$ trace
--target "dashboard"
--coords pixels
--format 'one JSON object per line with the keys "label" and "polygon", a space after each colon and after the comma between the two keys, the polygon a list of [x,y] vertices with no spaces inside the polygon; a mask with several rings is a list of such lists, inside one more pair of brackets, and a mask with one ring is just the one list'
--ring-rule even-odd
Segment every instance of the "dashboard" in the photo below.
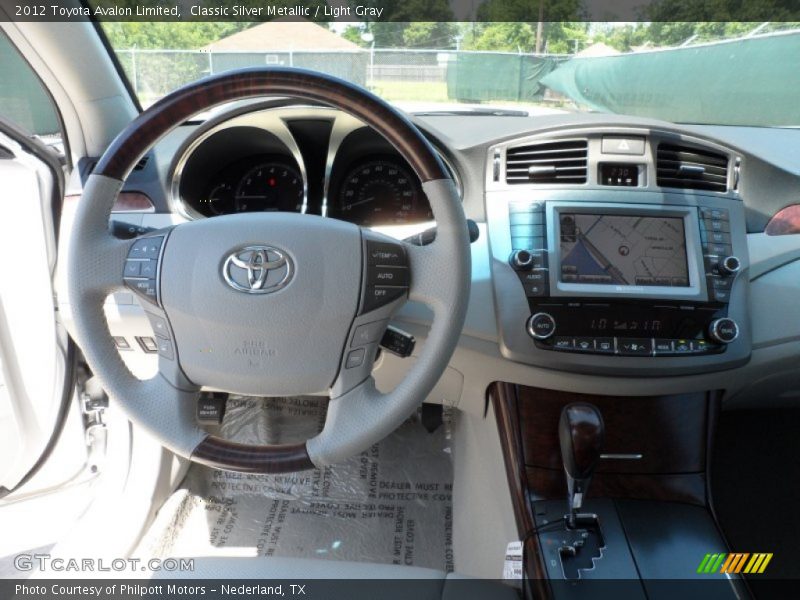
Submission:
{"label": "dashboard", "polygon": [[[796,366],[800,355],[800,308],[796,302],[800,272],[800,235],[770,235],[774,221],[800,202],[800,169],[796,160],[800,132],[789,130],[677,125],[649,119],[592,114],[485,116],[438,114],[412,117],[455,176],[467,217],[477,222],[481,236],[472,244],[472,289],[463,335],[438,394],[455,402],[463,391],[462,408],[483,413],[483,390],[494,379],[590,394],[610,384],[621,395],[648,395],[656,384],[665,393],[725,388],[733,396],[761,402],[765,396],[800,392]],[[401,238],[433,226],[431,212],[412,172],[382,138],[350,116],[321,106],[251,103],[229,106],[186,123],[161,140],[130,175],[111,218],[134,234],[197,219],[251,210],[287,210],[350,221]],[[106,306],[111,332],[121,340],[120,352],[127,363],[157,359],[157,350],[145,344],[152,329],[134,294],[116,293]],[[399,327],[423,341],[432,316],[425,306],[409,301],[394,318]],[[377,382],[391,386],[411,363],[387,355],[378,363]],[[91,159],[78,165],[83,179],[91,171]],[[81,180],[69,184],[77,198]]]}
{"label": "dashboard", "polygon": [[246,112],[232,117],[228,114],[205,123],[191,140],[180,148],[171,171],[171,203],[176,211],[191,219],[250,212],[293,212],[335,218],[368,227],[379,226],[413,225],[432,221],[433,215],[420,183],[409,165],[383,138],[354,119],[325,108],[249,108]]}

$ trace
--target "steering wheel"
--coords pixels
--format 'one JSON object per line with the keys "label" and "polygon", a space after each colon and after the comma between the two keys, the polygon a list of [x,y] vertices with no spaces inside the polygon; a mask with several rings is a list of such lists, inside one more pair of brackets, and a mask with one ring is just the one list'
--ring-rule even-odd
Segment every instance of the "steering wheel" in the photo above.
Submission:
{"label": "steering wheel", "polygon": [[[367,449],[399,426],[428,395],[447,366],[464,324],[471,274],[467,224],[454,182],[430,143],[404,115],[365,89],[323,74],[292,68],[258,68],[225,73],[192,83],[163,98],[134,120],[111,144],[88,179],[75,216],[68,261],[69,295],[76,339],[97,378],[130,419],[179,456],[217,468],[255,473],[296,471],[335,463]],[[349,223],[312,215],[281,213],[252,213],[222,216],[185,223],[132,240],[117,240],[108,231],[109,214],[124,181],[138,161],[161,137],[197,113],[225,102],[266,95],[285,96],[326,104],[357,117],[386,138],[409,163],[421,181],[439,228],[434,242],[423,247],[406,244]],[[319,434],[303,443],[260,446],[235,443],[208,434],[197,425],[196,412],[200,389],[261,396],[325,394],[330,397],[325,425]],[[408,299],[425,303],[434,311],[433,324],[419,356],[397,388],[385,395],[377,390],[371,372],[380,339],[389,318]],[[159,373],[143,381],[130,374],[115,348],[102,308],[107,295],[125,289],[136,291],[151,322],[158,343]]]}

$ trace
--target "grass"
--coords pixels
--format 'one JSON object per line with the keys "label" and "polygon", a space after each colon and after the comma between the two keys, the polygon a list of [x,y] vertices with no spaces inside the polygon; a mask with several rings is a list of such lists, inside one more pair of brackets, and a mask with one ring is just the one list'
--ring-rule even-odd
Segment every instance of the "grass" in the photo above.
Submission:
{"label": "grass", "polygon": [[390,101],[409,102],[444,102],[453,101],[448,98],[446,82],[435,82],[437,83],[378,80],[373,83],[370,88],[374,93],[383,98]]}

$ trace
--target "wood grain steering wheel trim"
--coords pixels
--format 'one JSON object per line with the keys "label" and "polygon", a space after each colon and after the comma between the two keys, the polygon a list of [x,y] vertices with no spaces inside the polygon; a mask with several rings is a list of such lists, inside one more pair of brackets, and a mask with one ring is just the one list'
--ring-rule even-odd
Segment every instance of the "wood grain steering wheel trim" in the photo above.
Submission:
{"label": "wood grain steering wheel trim", "polygon": [[373,94],[345,81],[322,74],[300,69],[275,67],[237,70],[199,80],[172,92],[151,106],[128,126],[112,143],[96,167],[95,173],[120,180],[124,179],[142,155],[170,130],[198,113],[226,102],[268,95],[293,97],[298,99],[319,102],[338,108],[360,119],[384,136],[406,159],[423,182],[451,178],[431,145],[404,115]]}
{"label": "wood grain steering wheel trim", "polygon": [[279,473],[300,471],[315,468],[309,457],[305,443],[282,445],[260,446],[247,445],[229,441],[213,436],[208,436],[198,445],[192,454],[192,459],[196,462],[215,468],[232,470],[249,473]]}

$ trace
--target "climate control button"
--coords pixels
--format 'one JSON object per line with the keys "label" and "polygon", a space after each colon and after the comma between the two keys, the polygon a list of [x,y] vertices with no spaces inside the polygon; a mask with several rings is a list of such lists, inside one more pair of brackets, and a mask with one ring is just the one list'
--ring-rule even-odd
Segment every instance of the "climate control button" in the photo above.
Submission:
{"label": "climate control button", "polygon": [[541,312],[535,314],[530,317],[527,323],[527,331],[530,336],[537,340],[545,340],[551,337],[555,331],[556,327],[556,323],[554,319],[550,314]]}
{"label": "climate control button", "polygon": [[714,341],[724,344],[730,344],[738,338],[739,332],[738,324],[732,319],[727,317],[723,317],[715,320],[709,325],[709,337]]}

